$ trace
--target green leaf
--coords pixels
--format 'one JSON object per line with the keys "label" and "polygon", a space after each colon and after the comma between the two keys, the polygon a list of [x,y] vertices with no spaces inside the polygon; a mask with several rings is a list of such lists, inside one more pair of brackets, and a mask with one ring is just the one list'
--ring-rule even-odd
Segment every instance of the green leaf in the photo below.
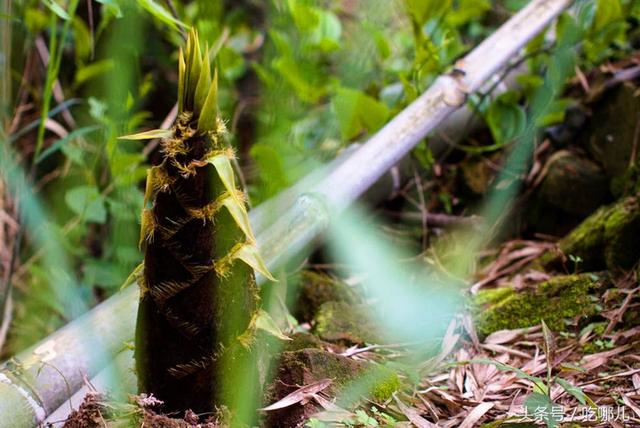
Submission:
{"label": "green leaf", "polygon": [[556,379],[556,383],[562,387],[566,392],[576,398],[582,405],[586,405],[588,397],[586,395],[580,388],[573,385],[567,381],[561,378]]}
{"label": "green leaf", "polygon": [[256,329],[262,330],[271,335],[279,339],[288,341],[293,340],[284,334],[270,315],[269,313],[263,310],[259,310],[258,315],[256,321]]}
{"label": "green leaf", "polygon": [[494,366],[501,371],[509,372],[513,372],[518,378],[530,380],[534,385],[534,390],[538,391],[544,394],[548,393],[548,387],[541,378],[528,374],[522,370],[504,363],[499,362],[494,360],[486,359],[476,359],[465,362],[465,363],[470,364],[488,364]]}
{"label": "green leaf", "polygon": [[529,1],[530,0],[505,0],[505,6],[508,11],[512,12],[516,12],[526,6]]}
{"label": "green leaf", "polygon": [[290,57],[280,57],[273,62],[273,69],[279,72],[281,77],[295,90],[297,96],[303,101],[314,104],[326,93],[326,89],[320,86],[314,86],[310,81],[309,74],[302,70],[296,60]]}
{"label": "green leaf", "polygon": [[81,17],[75,15],[72,22],[74,39],[74,48],[76,55],[76,60],[79,64],[82,63],[88,59],[91,53],[93,41],[89,29]]}
{"label": "green leaf", "polygon": [[525,110],[516,103],[512,94],[506,93],[497,98],[488,109],[486,119],[496,144],[507,144],[522,134],[526,127],[527,122]]}
{"label": "green leaf", "polygon": [[107,211],[104,198],[95,186],[82,185],[69,190],[65,195],[65,201],[71,210],[76,214],[80,216],[87,221],[101,224],[105,223],[107,216]]}
{"label": "green leaf", "polygon": [[235,254],[236,258],[241,260],[269,280],[275,282],[279,282],[272,275],[269,271],[256,246],[252,244],[243,244],[240,248]]}
{"label": "green leaf", "polygon": [[528,416],[537,420],[544,421],[548,428],[554,428],[558,426],[558,422],[562,420],[562,408],[554,404],[547,395],[535,392],[526,398],[524,405],[526,407]]}
{"label": "green leaf", "polygon": [[576,19],[568,13],[563,13],[558,18],[556,26],[556,42],[557,46],[569,47],[578,43],[584,36],[584,32],[585,28],[580,26]]}
{"label": "green leaf", "polygon": [[450,9],[452,4],[452,0],[405,0],[406,7],[408,12],[416,23],[421,26],[429,19],[437,17],[442,13]]}
{"label": "green leaf", "polygon": [[447,22],[455,27],[459,27],[473,21],[479,21],[487,11],[491,9],[491,2],[487,0],[459,0],[456,9],[448,12],[446,16]]}
{"label": "green leaf", "polygon": [[173,131],[165,129],[155,129],[153,130],[145,131],[140,133],[132,134],[127,135],[118,137],[119,140],[143,140],[161,138],[167,138],[173,136]]}
{"label": "green leaf", "polygon": [[82,282],[89,284],[95,284],[108,289],[117,289],[121,286],[123,276],[126,274],[119,263],[115,263],[104,260],[93,259],[89,259],[84,262],[83,271],[84,277]]}
{"label": "green leaf", "polygon": [[152,0],[137,0],[138,4],[143,8],[155,18],[164,23],[177,30],[177,26],[186,28],[187,25],[176,19],[172,16],[170,12]]}
{"label": "green leaf", "polygon": [[36,34],[44,30],[49,24],[49,19],[47,14],[43,10],[37,9],[34,7],[28,7],[25,11],[22,20],[31,34]]}
{"label": "green leaf", "polygon": [[43,0],[44,5],[57,15],[57,16],[66,21],[66,20],[70,20],[71,18],[67,12],[58,4],[52,0]]}
{"label": "green leaf", "polygon": [[75,164],[81,166],[86,166],[84,156],[85,152],[82,148],[77,145],[69,144],[64,144],[60,146],[60,150],[65,156],[68,159]]}
{"label": "green leaf", "polygon": [[106,6],[113,14],[115,17],[120,18],[123,16],[122,11],[119,4],[117,0],[96,0],[97,2],[102,4]]}
{"label": "green leaf", "polygon": [[282,155],[273,147],[264,143],[258,143],[251,146],[250,156],[255,160],[260,172],[261,182],[260,189],[264,194],[259,195],[263,200],[274,195],[285,188],[290,184],[287,178],[287,174]]}
{"label": "green leaf", "polygon": [[114,69],[115,63],[113,59],[104,59],[79,68],[76,73],[74,85],[77,87],[90,80],[100,75],[108,72]]}
{"label": "green leaf", "polygon": [[301,32],[313,31],[320,21],[319,12],[317,8],[303,4],[303,3],[297,0],[288,0],[288,6],[289,10],[296,26]]}
{"label": "green leaf", "polygon": [[594,19],[594,30],[599,31],[613,22],[623,20],[624,17],[620,0],[598,0],[597,7]]}
{"label": "green leaf", "polygon": [[62,146],[71,141],[79,137],[90,133],[100,129],[100,126],[89,126],[87,127],[81,128],[73,131],[63,138],[58,140],[41,153],[39,157],[36,160],[36,164],[41,162],[49,156],[54,153],[61,149]]}
{"label": "green leaf", "polygon": [[341,135],[344,140],[349,140],[357,136],[364,130],[373,132],[386,123],[390,113],[389,109],[381,102],[360,91],[348,88],[341,87],[337,91],[332,101],[333,105],[340,127]]}
{"label": "green leaf", "polygon": [[324,52],[328,53],[336,50],[340,48],[340,39],[342,31],[342,27],[340,21],[336,15],[329,11],[319,11],[319,24],[312,34],[312,43],[319,47]]}
{"label": "green leaf", "polygon": [[568,108],[575,103],[575,100],[567,98],[560,99],[554,100],[548,107],[546,112],[541,116],[540,116],[536,122],[536,125],[540,127],[547,127],[556,124],[563,123],[565,116],[565,114]]}
{"label": "green leaf", "polygon": [[88,97],[89,109],[89,115],[97,121],[101,122],[105,122],[107,109],[108,109],[107,104],[103,101],[94,97]]}
{"label": "green leaf", "polygon": [[218,79],[217,68],[214,72],[214,76],[208,89],[208,92],[198,119],[197,129],[201,133],[215,130],[217,126],[218,106],[217,102],[218,90]]}

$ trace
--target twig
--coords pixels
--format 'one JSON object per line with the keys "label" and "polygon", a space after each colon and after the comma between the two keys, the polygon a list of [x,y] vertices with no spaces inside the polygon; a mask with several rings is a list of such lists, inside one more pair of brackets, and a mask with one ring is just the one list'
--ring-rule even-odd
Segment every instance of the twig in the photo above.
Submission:
{"label": "twig", "polygon": [[[165,3],[169,9],[173,17],[178,21],[180,20],[178,15],[177,10],[172,0],[164,0]],[[182,35],[185,40],[187,39],[187,33],[185,29],[180,26],[179,27],[180,31]]]}
{"label": "twig", "polygon": [[385,214],[402,220],[418,224],[423,224],[423,221],[428,227],[443,228],[453,226],[467,226],[478,227],[482,225],[483,219],[477,215],[467,216],[458,216],[441,213],[403,212],[385,211]]}

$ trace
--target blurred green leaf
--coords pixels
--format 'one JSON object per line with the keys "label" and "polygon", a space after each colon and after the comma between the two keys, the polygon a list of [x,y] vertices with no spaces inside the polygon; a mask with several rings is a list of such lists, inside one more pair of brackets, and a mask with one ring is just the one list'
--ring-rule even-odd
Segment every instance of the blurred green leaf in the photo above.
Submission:
{"label": "blurred green leaf", "polygon": [[563,412],[562,411],[562,407],[554,404],[547,395],[535,392],[526,398],[525,403],[524,402],[528,415],[533,418],[539,417],[539,419],[545,422],[548,428],[555,428],[562,419]]}
{"label": "blurred green leaf", "polygon": [[155,18],[164,23],[177,30],[178,26],[186,28],[188,26],[172,16],[170,12],[152,0],[137,0],[138,4]]}
{"label": "blurred green leaf", "polygon": [[389,109],[384,104],[372,97],[360,91],[354,89],[341,87],[337,91],[332,101],[340,127],[341,136],[345,140],[349,140],[357,136],[364,130],[371,132],[376,130],[386,123],[390,113]]}
{"label": "blurred green leaf", "polygon": [[72,144],[62,144],[59,148],[61,152],[65,155],[65,157],[75,164],[82,167],[86,166],[84,157],[85,151],[80,147],[76,145]]}
{"label": "blurred green leaf", "polygon": [[564,121],[565,114],[567,110],[571,105],[575,104],[576,101],[570,98],[560,98],[562,99],[557,99],[552,102],[545,113],[537,120],[536,125],[541,127],[545,127],[560,123]]}
{"label": "blurred green leaf", "polygon": [[103,59],[105,60],[100,60],[79,68],[78,69],[75,76],[75,81],[74,83],[76,87],[80,86],[86,82],[96,77],[106,73],[113,70],[115,66],[115,61],[112,59]]}
{"label": "blurred green leaf", "polygon": [[24,18],[24,22],[30,33],[35,34],[39,32],[44,30],[48,26],[49,20],[47,14],[42,10],[38,9],[34,7],[27,7],[25,11]]}
{"label": "blurred green leaf", "polygon": [[263,310],[259,310],[255,325],[257,329],[262,330],[272,336],[282,340],[289,341],[293,339],[285,335],[277,324],[273,319],[269,313]]}
{"label": "blurred green leaf", "polygon": [[436,17],[443,13],[445,11],[450,9],[452,5],[452,0],[405,0],[407,10],[417,24],[421,26],[429,19]]}
{"label": "blurred green leaf", "polygon": [[123,279],[127,274],[121,265],[104,260],[94,259],[85,259],[83,269],[84,276],[83,281],[87,284],[98,285],[104,288],[116,290],[120,287]]}
{"label": "blurred green leaf", "polygon": [[515,12],[523,8],[530,1],[528,0],[505,0],[504,4],[508,11]]}
{"label": "blurred green leaf", "polygon": [[101,224],[105,223],[107,216],[107,212],[104,198],[95,186],[81,185],[69,190],[65,195],[65,201],[71,210],[76,214],[80,216],[87,221]]}
{"label": "blurred green leaf", "polygon": [[282,78],[290,84],[296,92],[297,96],[302,100],[309,103],[315,103],[326,93],[326,89],[324,87],[311,84],[309,80],[309,75],[301,70],[298,64],[293,58],[287,57],[281,57],[274,61],[273,66],[280,74]]}
{"label": "blurred green leaf", "polygon": [[490,106],[486,115],[487,123],[493,136],[494,140],[498,145],[507,144],[522,134],[526,126],[527,122],[526,114],[523,108],[517,104],[517,97],[512,93],[505,93],[496,99]]}
{"label": "blurred green leaf", "polygon": [[622,6],[620,0],[598,0],[594,23],[594,30],[601,30],[611,23],[624,19],[623,15]]}
{"label": "blurred green leaf", "polygon": [[97,2],[102,4],[106,6],[109,11],[114,14],[117,18],[121,18],[122,16],[122,11],[120,6],[118,2],[118,0],[96,0]]}
{"label": "blurred green leaf", "polygon": [[312,35],[311,39],[313,44],[319,47],[324,52],[329,52],[334,51],[340,48],[340,39],[342,31],[342,27],[340,21],[336,15],[329,11],[319,11],[319,23]]}
{"label": "blurred green leaf", "polygon": [[457,3],[456,8],[447,13],[446,18],[450,24],[457,27],[482,18],[485,12],[491,9],[491,2],[488,0],[459,0]]}
{"label": "blurred green leaf", "polygon": [[548,392],[548,387],[541,378],[529,374],[520,369],[515,367],[495,360],[487,359],[474,359],[465,363],[474,364],[487,364],[492,365],[501,371],[510,372],[514,373],[517,377],[522,379],[526,379],[530,381],[534,384],[534,390],[536,390],[540,393],[544,395]]}
{"label": "blurred green leaf", "polygon": [[88,126],[73,131],[63,138],[58,140],[42,152],[36,160],[36,164],[41,162],[47,157],[61,149],[62,146],[71,141],[79,137],[84,136],[101,128],[98,126]]}
{"label": "blurred green leaf", "polygon": [[43,4],[54,13],[59,17],[64,20],[70,20],[71,18],[67,12],[65,11],[63,7],[58,4],[53,0],[42,0]]}
{"label": "blurred green leaf", "polygon": [[567,381],[561,378],[556,379],[556,383],[562,387],[566,392],[574,397],[583,405],[587,405],[587,400],[588,398],[584,392],[578,387],[573,385]]}
{"label": "blurred green leaf", "polygon": [[251,156],[256,162],[260,171],[260,174],[265,184],[262,189],[266,195],[261,195],[259,199],[265,199],[274,195],[285,188],[289,183],[283,161],[277,150],[271,146],[266,144],[259,143],[253,145],[251,149]]}
{"label": "blurred green leaf", "polygon": [[320,22],[319,10],[298,0],[288,0],[288,7],[295,24],[299,31],[305,32],[312,31]]}

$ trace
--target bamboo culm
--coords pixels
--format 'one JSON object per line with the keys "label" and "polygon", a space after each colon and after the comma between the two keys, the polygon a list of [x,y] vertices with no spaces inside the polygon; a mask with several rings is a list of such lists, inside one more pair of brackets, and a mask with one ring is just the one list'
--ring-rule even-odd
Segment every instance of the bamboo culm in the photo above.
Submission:
{"label": "bamboo culm", "polygon": [[232,164],[235,159],[234,151],[228,143],[224,121],[218,116],[217,99],[217,72],[211,72],[208,46],[201,50],[196,32],[189,33],[185,52],[179,54],[178,117],[170,130],[159,130],[121,137],[125,139],[145,139],[161,135],[162,164],[151,168],[148,173],[141,225],[140,245],[144,250],[144,266],[138,279],[140,295],[135,338],[135,359],[140,393],[153,394],[164,403],[163,410],[169,412],[183,412],[189,408],[197,413],[211,413],[233,401],[225,385],[224,375],[232,372],[230,366],[248,356],[254,337],[259,306],[254,270],[270,276],[259,254],[247,212],[245,194],[239,187]]}

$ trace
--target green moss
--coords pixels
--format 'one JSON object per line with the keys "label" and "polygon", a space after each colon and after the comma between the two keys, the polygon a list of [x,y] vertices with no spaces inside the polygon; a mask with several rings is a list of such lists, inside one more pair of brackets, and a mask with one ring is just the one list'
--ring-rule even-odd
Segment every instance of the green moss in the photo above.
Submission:
{"label": "green moss", "polygon": [[[606,268],[610,270],[627,269],[635,265],[640,256],[640,241],[636,238],[640,233],[640,208],[637,197],[633,196],[622,199],[616,203],[599,209],[559,242],[558,246],[562,254],[578,256],[583,260],[579,268],[589,271],[600,270]],[[555,254],[551,256],[544,256],[544,265],[549,268],[560,268],[562,264],[562,255]]]}
{"label": "green moss", "polygon": [[322,304],[332,301],[338,301],[352,304],[360,302],[358,295],[346,284],[326,274],[309,271],[304,271],[300,276],[300,285],[294,314],[298,320],[305,322],[311,321]]}
{"label": "green moss", "polygon": [[484,305],[493,304],[497,303],[506,298],[514,294],[516,292],[512,289],[507,287],[498,287],[500,288],[487,289],[483,289],[478,292],[474,298],[475,305]]}
{"label": "green moss", "polygon": [[331,389],[336,390],[345,385],[346,383],[355,379],[366,369],[367,365],[365,362],[361,362],[326,351],[318,349],[303,349],[303,350],[292,352],[283,352],[279,370],[284,376],[279,376],[280,380],[288,384],[295,384],[304,385],[324,379],[332,379],[333,385]]}
{"label": "green moss", "polygon": [[401,386],[401,382],[396,372],[384,367],[380,369],[380,374],[377,375],[378,379],[370,390],[370,394],[373,399],[380,402],[384,402],[392,397],[393,393],[399,390]]}
{"label": "green moss", "polygon": [[587,142],[587,148],[594,159],[603,166],[607,174],[612,180],[611,186],[614,196],[621,196],[624,190],[622,182],[629,166],[629,160],[633,154],[638,110],[640,106],[640,98],[637,94],[637,86],[631,82],[627,82],[604,93],[602,98],[593,106],[593,115],[581,137]]}
{"label": "green moss", "polygon": [[296,351],[304,349],[322,349],[322,341],[317,337],[311,334],[307,333],[296,333],[290,337],[292,340],[287,342],[285,346],[285,351]]}
{"label": "green moss", "polygon": [[[582,260],[581,267],[588,270],[598,270],[604,268],[605,264],[604,259],[604,254],[605,241],[604,234],[606,221],[611,211],[611,206],[606,207],[602,207],[590,216],[559,242],[559,247],[562,253],[566,256],[570,255],[579,256]],[[558,257],[556,256],[553,260],[557,263]]]}
{"label": "green moss", "polygon": [[608,269],[625,269],[633,267],[636,263],[640,255],[640,240],[637,239],[640,234],[640,208],[636,197],[629,197],[615,205],[607,219],[605,224],[604,237],[606,244],[604,255]]}
{"label": "green moss", "polygon": [[529,290],[517,293],[513,292],[503,292],[504,296],[495,303],[487,305],[474,300],[478,333],[484,336],[499,330],[522,328],[537,325],[544,319],[551,329],[558,330],[563,330],[565,326],[564,319],[580,316],[589,316],[595,314],[596,308],[590,293],[603,285],[603,281],[591,274],[559,276],[539,285],[535,290]]}
{"label": "green moss", "polygon": [[376,343],[380,343],[384,342],[377,325],[373,321],[368,307],[364,305],[352,305],[342,302],[327,302],[320,307],[314,320],[314,325],[313,332],[318,335],[321,339],[331,342],[337,342],[353,344]]}
{"label": "green moss", "polygon": [[593,161],[567,150],[560,150],[552,155],[545,166],[546,174],[540,186],[539,195],[540,200],[553,207],[557,208],[566,213],[583,218],[595,211],[599,206],[606,203],[609,197],[608,180],[601,167]]}
{"label": "green moss", "polygon": [[597,353],[602,351],[602,348],[596,345],[595,343],[589,342],[590,343],[585,343],[582,347],[582,352],[585,354],[592,354]]}

